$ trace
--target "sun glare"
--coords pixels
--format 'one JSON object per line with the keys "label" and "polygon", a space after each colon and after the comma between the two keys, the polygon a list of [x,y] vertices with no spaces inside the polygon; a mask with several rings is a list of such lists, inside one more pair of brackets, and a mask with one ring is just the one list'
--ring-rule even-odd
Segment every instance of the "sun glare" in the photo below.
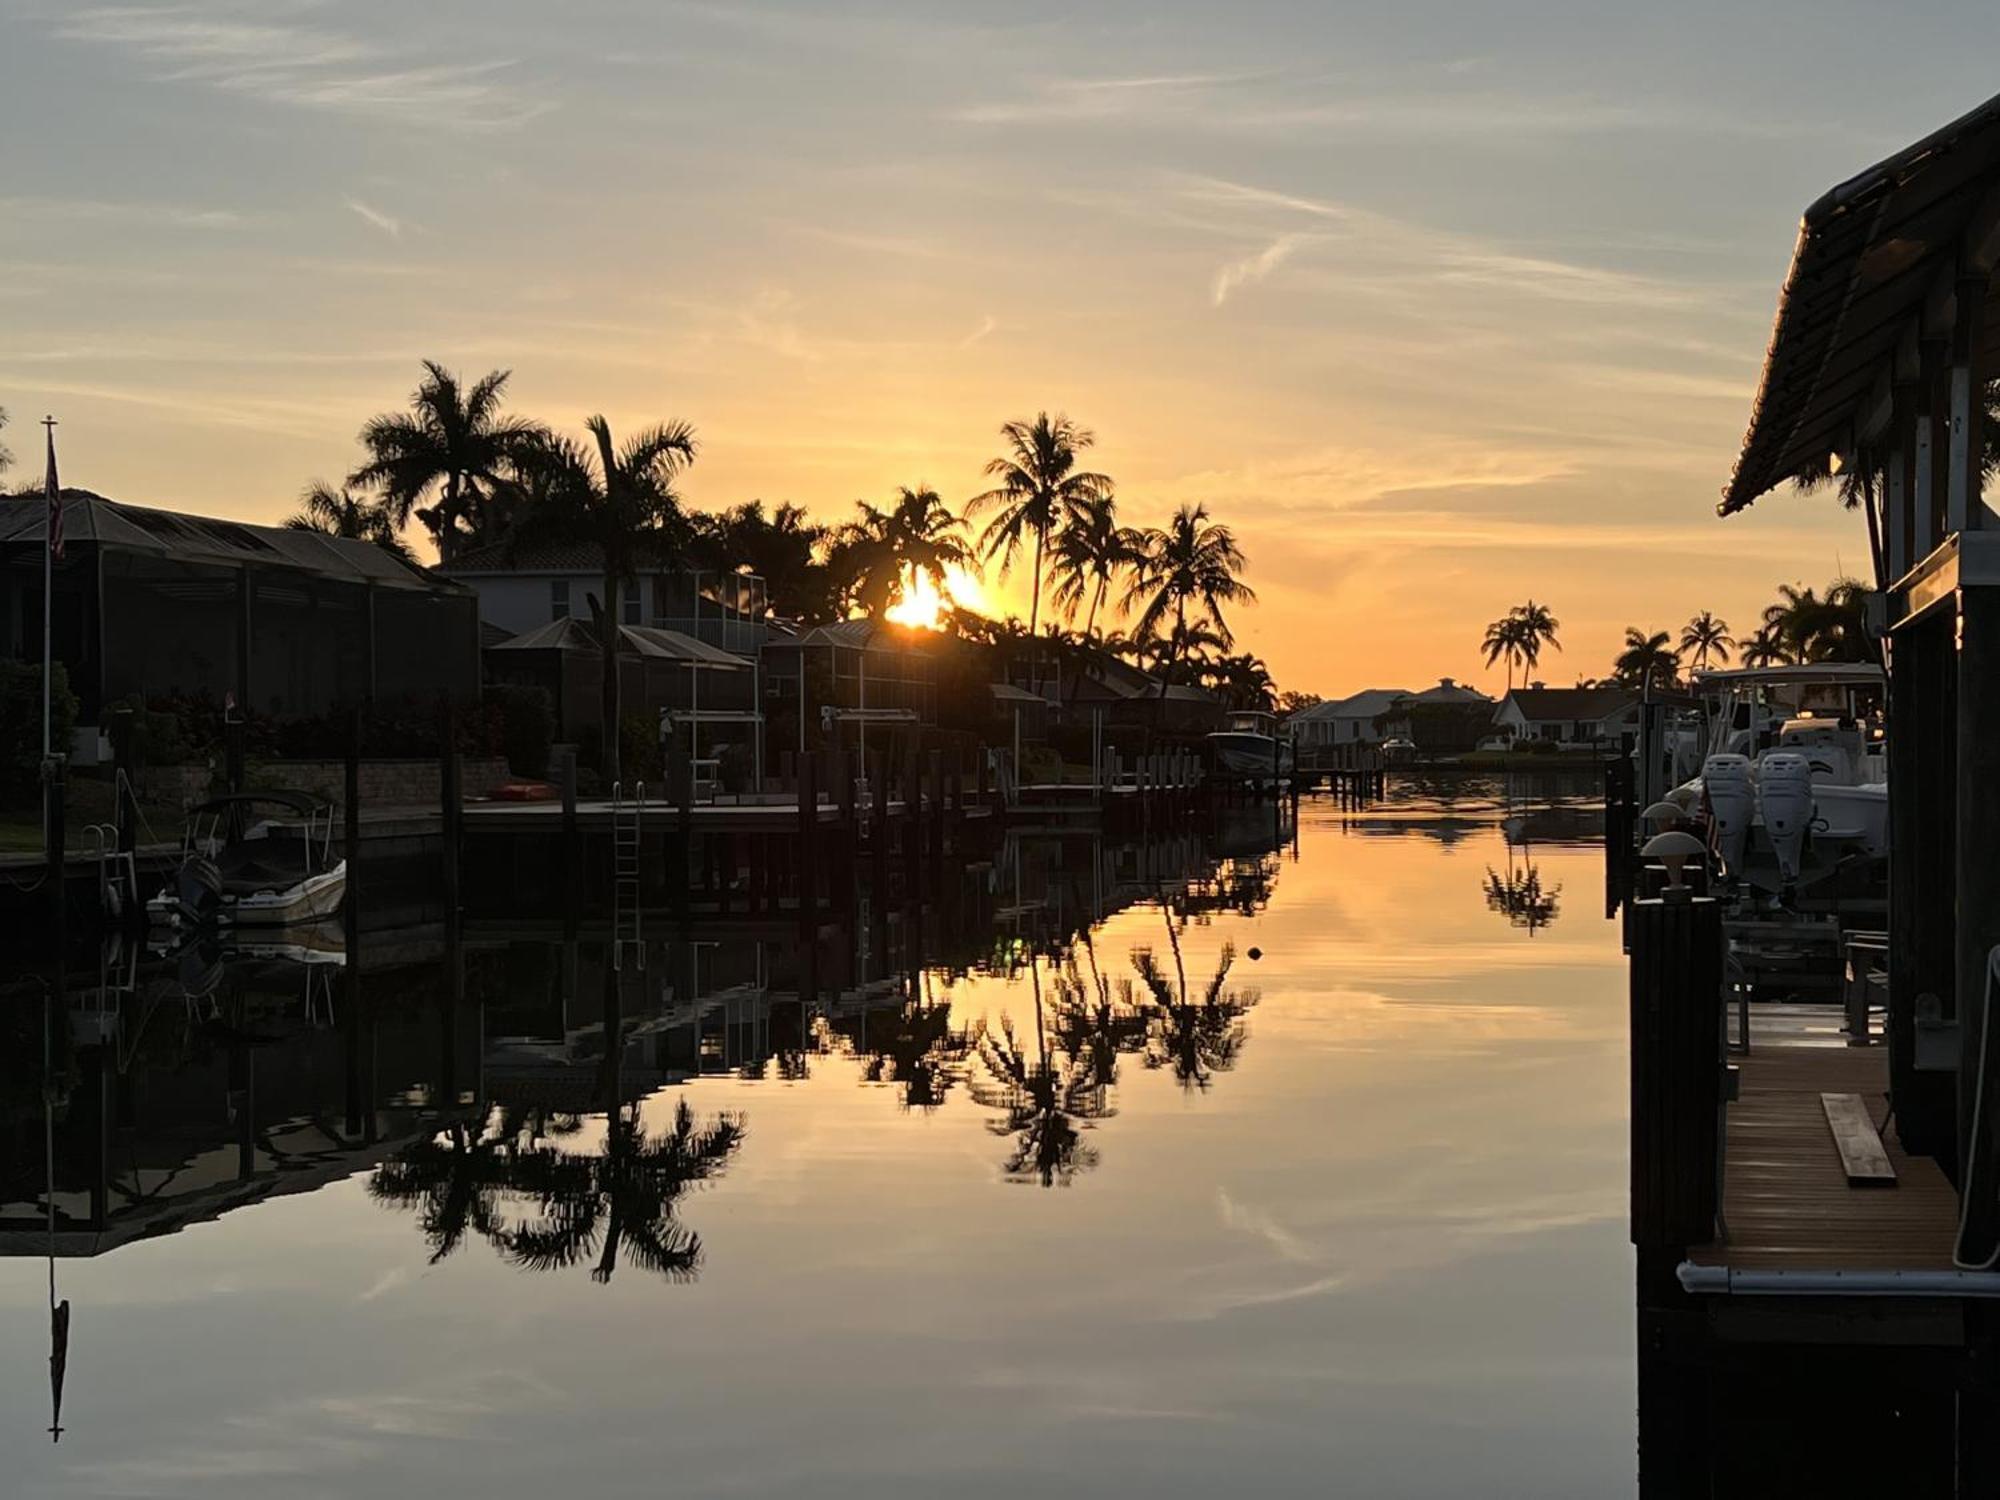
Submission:
{"label": "sun glare", "polygon": [[939,629],[945,608],[949,605],[978,610],[984,603],[984,593],[976,576],[961,568],[953,567],[948,569],[942,592],[927,574],[916,574],[906,571],[896,602],[886,611],[886,618],[897,623],[928,629]]}

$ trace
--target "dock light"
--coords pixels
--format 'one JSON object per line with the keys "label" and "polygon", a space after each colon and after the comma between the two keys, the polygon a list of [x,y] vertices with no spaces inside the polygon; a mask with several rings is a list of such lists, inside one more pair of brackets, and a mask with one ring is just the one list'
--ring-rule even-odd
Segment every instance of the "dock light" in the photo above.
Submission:
{"label": "dock light", "polygon": [[1686,816],[1685,810],[1677,804],[1665,800],[1661,800],[1650,805],[1643,810],[1641,817],[1658,828],[1684,820]]}
{"label": "dock light", "polygon": [[1701,857],[1706,850],[1702,841],[1687,832],[1675,830],[1657,834],[1641,848],[1642,857],[1659,860],[1665,866],[1669,887],[1661,894],[1668,899],[1686,898],[1691,895],[1691,889],[1685,886],[1681,877],[1688,859]]}

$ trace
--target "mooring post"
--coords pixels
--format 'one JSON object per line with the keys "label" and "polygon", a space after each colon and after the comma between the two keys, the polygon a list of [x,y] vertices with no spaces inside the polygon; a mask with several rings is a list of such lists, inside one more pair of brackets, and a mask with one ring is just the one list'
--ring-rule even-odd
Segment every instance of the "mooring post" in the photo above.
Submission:
{"label": "mooring post", "polygon": [[561,795],[560,864],[563,904],[567,925],[573,926],[580,907],[581,856],[578,823],[577,755],[574,743],[555,746],[554,753]]}
{"label": "mooring post", "polygon": [[676,922],[686,923],[690,908],[690,885],[694,851],[693,814],[694,787],[692,758],[677,737],[670,749],[668,774],[675,811],[675,833],[667,842],[668,868],[666,872],[670,908]]}
{"label": "mooring post", "polygon": [[797,765],[798,863],[798,907],[799,951],[802,998],[817,999],[818,892],[819,863],[818,854],[819,813],[815,755],[811,751],[799,756]]}
{"label": "mooring post", "polygon": [[930,793],[927,805],[927,820],[930,872],[934,882],[942,869],[945,844],[945,811],[943,757],[942,750],[934,749],[928,752],[928,766]]}
{"label": "mooring post", "polygon": [[1635,901],[1629,905],[1630,976],[1631,1178],[1630,1230],[1632,1243],[1644,1249],[1677,1251],[1712,1240],[1719,1201],[1723,1059],[1723,942],[1720,904],[1704,896]]}
{"label": "mooring post", "polygon": [[362,1136],[365,1101],[363,1097],[362,948],[360,858],[360,767],[366,727],[362,708],[349,709],[343,767],[343,851],[345,882],[341,912],[345,953],[343,976],[343,1021],[346,1053],[344,1075],[345,1134],[353,1140]]}

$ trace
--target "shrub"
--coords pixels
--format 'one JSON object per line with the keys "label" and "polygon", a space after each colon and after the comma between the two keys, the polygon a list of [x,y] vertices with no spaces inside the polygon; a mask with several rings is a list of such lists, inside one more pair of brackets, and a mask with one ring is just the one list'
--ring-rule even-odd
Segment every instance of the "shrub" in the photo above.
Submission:
{"label": "shrub", "polygon": [[[10,803],[33,801],[40,784],[42,671],[40,665],[0,659],[0,799]],[[51,743],[58,753],[67,754],[78,714],[78,703],[68,684],[66,667],[55,661],[51,676]]]}

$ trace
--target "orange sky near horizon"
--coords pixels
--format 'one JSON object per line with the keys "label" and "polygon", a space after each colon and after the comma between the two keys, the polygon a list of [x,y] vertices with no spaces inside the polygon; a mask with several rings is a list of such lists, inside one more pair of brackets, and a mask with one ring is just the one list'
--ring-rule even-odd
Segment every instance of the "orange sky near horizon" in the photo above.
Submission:
{"label": "orange sky near horizon", "polygon": [[[0,179],[0,390],[18,482],[39,472],[39,415],[58,414],[65,481],[129,501],[272,522],[310,481],[350,469],[362,420],[403,402],[428,356],[468,374],[511,367],[510,409],[574,430],[595,410],[619,428],[685,418],[703,443],[684,488],[695,505],[795,501],[825,520],[922,481],[962,508],[1007,419],[1060,410],[1093,429],[1128,523],[1153,524],[1195,499],[1237,530],[1261,601],[1230,620],[1283,686],[1330,695],[1453,678],[1500,690],[1478,647],[1486,623],[1532,595],[1563,622],[1539,676],[1558,685],[1606,673],[1626,626],[1673,630],[1705,608],[1747,633],[1777,586],[1866,568],[1864,528],[1825,497],[1773,496],[1726,523],[1713,514],[1747,416],[1801,206],[1986,92],[1976,45],[1931,58],[1922,96],[1888,86],[1836,101],[1816,82],[1870,36],[1753,35],[1728,59],[1699,44],[1699,18],[1422,4],[1392,16],[1370,7],[1261,4],[1239,20],[1177,6],[1076,16],[1030,8],[1003,25],[973,6],[883,6],[838,17],[808,6],[487,6],[468,60],[456,4],[414,11],[375,0],[254,8],[229,0],[55,11],[0,2],[0,121],[53,147],[16,156]],[[987,590],[1025,614],[1023,579]],[[1998,43],[2000,17],[1958,16]]]}

